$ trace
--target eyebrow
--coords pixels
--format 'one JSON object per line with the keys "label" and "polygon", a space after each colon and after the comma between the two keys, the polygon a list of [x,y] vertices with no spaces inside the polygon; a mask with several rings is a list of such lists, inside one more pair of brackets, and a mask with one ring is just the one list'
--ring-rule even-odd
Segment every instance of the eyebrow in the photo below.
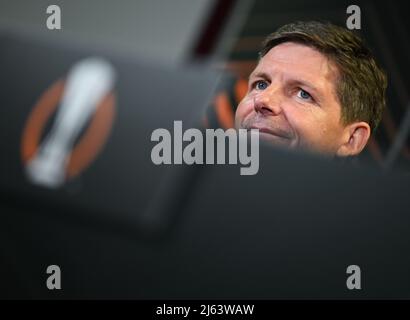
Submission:
{"label": "eyebrow", "polygon": [[251,73],[248,78],[249,81],[252,78],[262,78],[266,79],[269,78],[268,74],[264,72],[259,71],[255,73]]}

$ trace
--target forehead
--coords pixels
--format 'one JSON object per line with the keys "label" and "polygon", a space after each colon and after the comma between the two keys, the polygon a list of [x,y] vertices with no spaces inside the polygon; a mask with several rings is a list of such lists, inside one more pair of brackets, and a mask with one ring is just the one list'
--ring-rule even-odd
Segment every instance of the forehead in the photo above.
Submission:
{"label": "forehead", "polygon": [[336,65],[332,62],[324,55],[315,49],[303,44],[291,42],[285,42],[274,47],[263,57],[262,57],[254,71],[252,72],[251,77],[259,73],[266,73],[271,76],[281,76],[287,78],[295,78],[315,83],[315,85],[326,87],[328,86],[333,87],[337,77],[338,73]]}

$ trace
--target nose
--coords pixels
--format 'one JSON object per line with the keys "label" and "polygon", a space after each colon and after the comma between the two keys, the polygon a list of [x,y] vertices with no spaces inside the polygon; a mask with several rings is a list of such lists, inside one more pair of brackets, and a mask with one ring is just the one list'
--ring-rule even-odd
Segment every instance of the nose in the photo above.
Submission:
{"label": "nose", "polygon": [[254,108],[255,112],[268,116],[272,116],[279,115],[282,111],[282,100],[279,88],[278,87],[274,88],[272,83],[268,88],[259,92],[254,98]]}

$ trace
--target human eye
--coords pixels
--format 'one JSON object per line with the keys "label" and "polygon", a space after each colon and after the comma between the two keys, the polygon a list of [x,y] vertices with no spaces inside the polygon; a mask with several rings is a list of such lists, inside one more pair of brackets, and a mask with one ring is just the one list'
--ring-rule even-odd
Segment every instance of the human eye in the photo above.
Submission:
{"label": "human eye", "polygon": [[303,100],[308,101],[314,102],[314,100],[311,94],[305,90],[300,88],[299,89],[297,94],[298,98],[299,98]]}
{"label": "human eye", "polygon": [[257,89],[258,90],[265,90],[268,86],[268,85],[267,81],[263,80],[258,80],[254,82],[253,87]]}

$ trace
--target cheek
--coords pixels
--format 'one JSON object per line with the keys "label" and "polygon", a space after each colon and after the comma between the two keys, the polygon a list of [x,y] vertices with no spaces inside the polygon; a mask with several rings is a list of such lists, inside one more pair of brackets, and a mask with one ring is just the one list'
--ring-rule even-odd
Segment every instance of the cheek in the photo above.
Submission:
{"label": "cheek", "polygon": [[320,110],[316,111],[302,111],[298,110],[289,114],[289,121],[299,137],[301,146],[302,146],[322,152],[333,152],[335,147],[338,143],[340,132],[340,125],[331,117]]}
{"label": "cheek", "polygon": [[288,121],[298,136],[300,141],[299,141],[301,145],[311,145],[322,141],[328,130],[326,123],[326,117],[322,114],[311,109],[295,108],[289,108],[286,113],[286,117]]}

